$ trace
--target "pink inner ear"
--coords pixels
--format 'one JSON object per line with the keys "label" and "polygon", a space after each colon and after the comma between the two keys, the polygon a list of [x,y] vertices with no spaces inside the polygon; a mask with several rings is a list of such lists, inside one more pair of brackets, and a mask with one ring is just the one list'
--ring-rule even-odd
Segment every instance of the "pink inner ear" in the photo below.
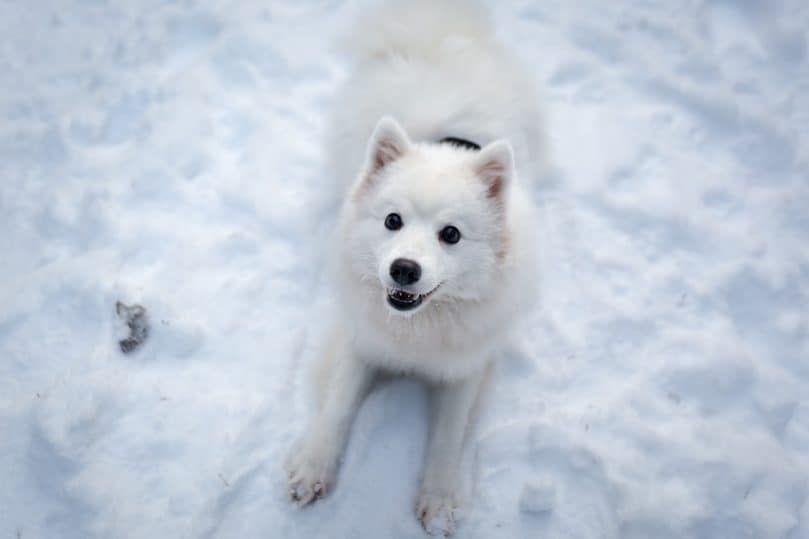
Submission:
{"label": "pink inner ear", "polygon": [[364,178],[358,187],[354,194],[355,198],[360,196],[374,184],[380,171],[389,164],[402,156],[403,152],[397,141],[389,136],[384,136],[376,141],[371,161],[371,165],[370,169],[366,171]]}
{"label": "pink inner ear", "polygon": [[502,193],[505,182],[504,177],[506,173],[506,168],[500,160],[493,160],[485,163],[479,170],[480,175],[487,187],[487,197],[492,198],[499,198]]}
{"label": "pink inner ear", "polygon": [[379,141],[374,158],[374,171],[378,171],[401,155],[401,151],[391,139],[386,138]]}
{"label": "pink inner ear", "polygon": [[501,176],[497,176],[490,181],[487,190],[487,196],[490,198],[499,198],[501,194],[504,182]]}

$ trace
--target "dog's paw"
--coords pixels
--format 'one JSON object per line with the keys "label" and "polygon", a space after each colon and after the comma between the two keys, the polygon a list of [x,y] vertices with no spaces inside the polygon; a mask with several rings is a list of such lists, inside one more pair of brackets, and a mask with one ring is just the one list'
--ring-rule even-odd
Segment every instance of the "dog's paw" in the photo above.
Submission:
{"label": "dog's paw", "polygon": [[335,459],[321,455],[311,455],[305,451],[294,455],[288,461],[286,467],[288,478],[288,491],[290,500],[296,503],[300,506],[304,506],[326,495],[333,486],[337,464]]}
{"label": "dog's paw", "polygon": [[422,492],[418,501],[416,513],[418,518],[426,532],[431,535],[448,536],[454,533],[456,525],[455,516],[456,504],[452,496],[445,494],[440,494],[429,492]]}

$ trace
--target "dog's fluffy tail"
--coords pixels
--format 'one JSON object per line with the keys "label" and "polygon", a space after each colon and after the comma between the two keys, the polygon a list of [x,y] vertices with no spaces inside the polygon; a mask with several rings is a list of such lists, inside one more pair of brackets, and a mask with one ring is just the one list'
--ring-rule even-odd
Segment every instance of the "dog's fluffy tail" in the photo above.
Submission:
{"label": "dog's fluffy tail", "polygon": [[359,16],[343,41],[343,50],[353,59],[360,62],[394,56],[416,57],[427,56],[453,43],[460,44],[489,39],[494,34],[487,10],[474,0],[386,0]]}

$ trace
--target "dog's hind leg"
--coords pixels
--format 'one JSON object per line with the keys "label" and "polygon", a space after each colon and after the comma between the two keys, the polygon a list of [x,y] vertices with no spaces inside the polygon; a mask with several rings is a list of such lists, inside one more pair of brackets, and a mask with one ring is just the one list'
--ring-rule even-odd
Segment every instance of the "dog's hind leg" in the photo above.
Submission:
{"label": "dog's hind leg", "polygon": [[453,512],[457,505],[457,494],[459,483],[460,466],[465,436],[485,373],[480,373],[461,381],[443,384],[435,387],[429,440],[426,451],[421,490],[417,504],[417,516],[428,533],[448,535],[454,532],[455,525]]}
{"label": "dog's hind leg", "polygon": [[318,396],[319,406],[300,443],[293,451],[286,464],[289,480],[289,495],[292,500],[303,506],[326,494],[333,485],[338,466],[355,414],[367,391],[373,376],[373,370],[355,356],[345,338],[337,337],[333,341],[329,351],[334,356],[323,359],[332,363],[328,370],[329,377],[318,390],[324,393]]}

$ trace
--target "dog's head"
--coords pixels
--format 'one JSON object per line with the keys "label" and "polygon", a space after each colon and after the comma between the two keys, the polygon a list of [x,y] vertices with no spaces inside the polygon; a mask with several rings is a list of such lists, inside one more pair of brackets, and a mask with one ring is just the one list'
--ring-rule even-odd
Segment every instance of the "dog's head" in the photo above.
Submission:
{"label": "dog's head", "polygon": [[369,142],[365,167],[352,190],[345,229],[347,254],[352,277],[377,290],[379,301],[387,304],[393,313],[409,316],[426,308],[428,304],[452,303],[483,300],[490,292],[508,248],[506,229],[507,195],[513,173],[513,157],[510,145],[504,141],[493,142],[478,151],[445,144],[413,143],[395,120],[385,117],[378,123]]}

